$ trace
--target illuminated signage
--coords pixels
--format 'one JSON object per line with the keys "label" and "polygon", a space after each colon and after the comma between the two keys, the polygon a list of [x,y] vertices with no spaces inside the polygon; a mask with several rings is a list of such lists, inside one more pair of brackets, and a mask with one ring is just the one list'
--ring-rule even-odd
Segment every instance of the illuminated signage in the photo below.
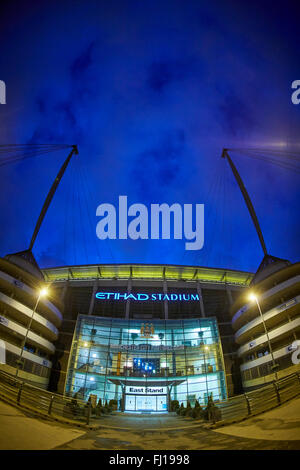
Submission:
{"label": "illuminated signage", "polygon": [[144,322],[141,327],[140,332],[141,337],[146,338],[152,338],[154,334],[154,327],[152,323],[150,324],[146,323],[144,326]]}
{"label": "illuminated signage", "polygon": [[128,394],[144,394],[151,395],[166,394],[167,392],[167,387],[143,387],[145,386],[138,387],[126,386],[126,390],[125,393]]}
{"label": "illuminated signage", "polygon": [[119,345],[115,344],[111,344],[109,348],[114,349],[121,351],[134,351],[132,352],[139,351],[154,351],[158,352],[163,351],[170,351],[184,349],[184,345],[173,346],[171,345],[155,345],[145,343],[141,344],[128,344],[130,345],[124,344]]}
{"label": "illuminated signage", "polygon": [[106,300],[123,300],[146,301],[148,300],[153,301],[162,301],[166,300],[169,301],[199,301],[199,294],[179,294],[171,293],[167,294],[163,293],[154,293],[150,294],[144,293],[124,293],[124,294],[116,292],[97,292],[95,296],[97,299]]}

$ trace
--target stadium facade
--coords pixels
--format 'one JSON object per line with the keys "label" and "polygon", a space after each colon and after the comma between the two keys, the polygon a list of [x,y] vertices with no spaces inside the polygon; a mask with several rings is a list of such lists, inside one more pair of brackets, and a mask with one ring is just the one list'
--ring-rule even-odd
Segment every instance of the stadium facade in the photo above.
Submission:
{"label": "stadium facade", "polygon": [[251,281],[254,274],[238,271],[185,266],[157,265],[92,265],[43,269],[45,281],[51,284],[51,290],[65,305],[64,315],[50,386],[51,390],[86,399],[89,395],[106,400],[117,400],[118,404],[126,410],[138,411],[145,410],[160,411],[168,409],[170,400],[177,400],[183,403],[196,401],[205,402],[210,393],[217,400],[223,400],[241,391],[240,373],[230,315],[230,307]]}
{"label": "stadium facade", "polygon": [[[210,394],[217,402],[269,382],[278,376],[286,375],[300,367],[291,362],[292,345],[300,336],[300,263],[291,264],[287,261],[269,256],[265,257],[256,274],[239,271],[191,266],[126,264],[74,266],[40,269],[29,250],[0,259],[0,337],[6,344],[6,361],[0,367],[15,376],[16,369],[23,380],[58,393],[94,400],[115,400],[119,410],[134,412],[163,412],[169,410],[171,401],[205,403]],[[37,301],[38,288],[49,285],[50,297]],[[249,299],[249,292],[256,293],[262,312]],[[23,345],[24,349],[21,364],[19,360]]]}
{"label": "stadium facade", "polygon": [[63,305],[53,295],[49,298],[38,298],[38,293],[45,284],[43,275],[30,252],[23,252],[18,254],[10,255],[0,259],[0,339],[5,343],[5,363],[0,365],[2,369],[32,384],[47,389],[52,366],[52,358],[56,352],[55,344],[59,335],[59,329],[62,323],[62,315]]}
{"label": "stadium facade", "polygon": [[292,264],[288,261],[266,255],[251,282],[249,292],[255,293],[259,303],[249,301],[249,297],[240,297],[231,308],[232,320],[232,325],[235,331],[235,341],[239,345],[237,353],[241,363],[240,368],[244,391],[250,390],[270,382],[277,378],[287,375],[299,369],[299,364],[292,363],[292,354],[297,348],[297,340],[300,340],[300,263]]}

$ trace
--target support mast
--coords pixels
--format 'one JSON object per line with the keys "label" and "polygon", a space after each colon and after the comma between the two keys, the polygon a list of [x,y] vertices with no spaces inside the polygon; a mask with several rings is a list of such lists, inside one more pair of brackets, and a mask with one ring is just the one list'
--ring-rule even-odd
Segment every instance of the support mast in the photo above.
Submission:
{"label": "support mast", "polygon": [[267,255],[267,251],[263,236],[255,211],[248,193],[240,176],[235,166],[228,153],[228,149],[223,149],[222,154],[222,158],[227,158],[229,164],[236,180],[241,191],[249,212],[255,227],[262,248],[265,256]]}
{"label": "support mast", "polygon": [[76,145],[72,145],[72,149],[59,171],[49,191],[43,206],[38,219],[33,233],[28,251],[31,252],[45,216],[55,193],[60,182],[71,159],[74,154],[78,155],[78,150]]}

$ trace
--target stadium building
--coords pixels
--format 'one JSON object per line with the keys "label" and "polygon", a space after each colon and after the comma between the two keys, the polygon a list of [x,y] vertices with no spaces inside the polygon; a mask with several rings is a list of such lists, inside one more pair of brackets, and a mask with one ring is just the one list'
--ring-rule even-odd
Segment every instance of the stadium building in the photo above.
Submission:
{"label": "stadium building", "polygon": [[[299,369],[299,364],[293,364],[292,355],[297,348],[297,340],[300,340],[300,263],[292,264],[288,261],[267,255],[264,258],[247,291],[247,296],[243,295],[235,302],[231,309],[232,315],[232,325],[235,331],[235,340],[239,346],[237,353],[241,361],[241,374],[244,390],[250,390],[270,382],[280,377],[290,374]],[[253,301],[249,297],[249,292],[254,296]]]}
{"label": "stadium building", "polygon": [[230,307],[251,281],[253,274],[237,271],[186,266],[156,265],[90,265],[44,269],[43,274],[46,282],[51,284],[51,291],[65,306],[59,341],[50,386],[53,391],[87,399],[91,394],[103,400],[117,400],[119,407],[129,411],[167,411],[170,400],[177,400],[181,403],[200,401],[205,402],[210,393],[218,401],[241,391],[240,377],[233,331],[231,326]]}
{"label": "stadium building", "polygon": [[[71,266],[40,269],[31,251],[52,198],[72,156],[78,154],[77,146],[73,147],[56,177],[44,203],[27,250],[0,259],[0,354],[5,350],[5,360],[0,359],[0,368],[26,381],[55,392],[85,399],[115,401],[119,410],[131,412],[168,412],[172,399],[182,403],[205,403],[210,395],[218,402],[234,395],[260,386],[299,368],[299,363],[291,361],[300,337],[300,262],[295,264],[269,255],[251,200],[227,150],[223,150],[222,157],[227,159],[239,186],[253,222],[264,254],[263,261],[255,274],[236,270],[193,266],[129,264]],[[49,295],[42,298],[42,289],[49,286]]]}
{"label": "stadium building", "polygon": [[61,327],[63,306],[52,294],[50,299],[39,297],[40,289],[45,286],[43,275],[30,251],[9,255],[4,258],[0,258],[0,339],[5,345],[5,364],[0,364],[0,368],[32,384],[44,388],[48,387],[52,364],[52,358],[55,354],[55,343],[58,338],[60,325]]}

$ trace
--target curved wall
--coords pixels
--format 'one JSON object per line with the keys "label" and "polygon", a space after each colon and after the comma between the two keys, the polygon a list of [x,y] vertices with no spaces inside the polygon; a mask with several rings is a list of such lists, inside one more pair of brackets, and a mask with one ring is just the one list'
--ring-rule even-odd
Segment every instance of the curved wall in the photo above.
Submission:
{"label": "curved wall", "polygon": [[[21,354],[24,340],[26,340],[17,376],[31,383],[46,388],[48,384],[52,363],[51,359],[55,351],[55,341],[57,340],[62,319],[62,315],[59,308],[53,303],[56,299],[40,299],[33,314],[34,308],[37,302],[39,289],[44,285],[42,274],[35,276],[30,272],[6,259],[0,259],[0,338],[5,344],[5,364],[0,364],[0,367],[10,373],[15,374]],[[28,329],[31,321],[29,332]]]}
{"label": "curved wall", "polygon": [[[300,339],[300,262],[291,265],[282,267],[277,271],[273,272],[267,276],[262,275],[255,277],[251,287],[238,299],[232,309],[232,325],[235,332],[235,340],[239,346],[237,353],[241,362],[240,367],[244,389],[248,390],[264,384],[298,369],[299,365],[292,363],[292,354],[297,345],[296,341]],[[250,302],[248,298],[250,291],[256,294],[262,313],[261,317],[256,302]],[[266,335],[265,326],[267,331]]]}

